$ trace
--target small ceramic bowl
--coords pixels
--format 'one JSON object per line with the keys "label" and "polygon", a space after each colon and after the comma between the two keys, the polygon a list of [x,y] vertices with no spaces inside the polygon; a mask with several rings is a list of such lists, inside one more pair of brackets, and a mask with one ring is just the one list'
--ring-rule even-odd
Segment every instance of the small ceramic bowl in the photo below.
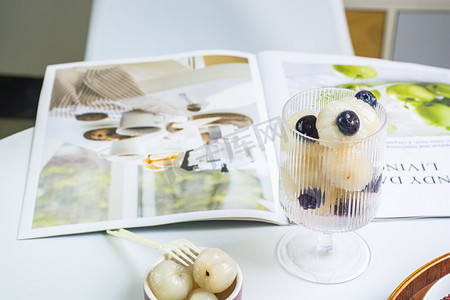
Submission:
{"label": "small ceramic bowl", "polygon": [[[243,277],[242,272],[238,265],[238,270],[236,278],[232,284],[228,289],[221,293],[215,295],[221,300],[242,300]],[[158,300],[152,291],[148,283],[147,279],[151,271],[161,262],[167,258],[166,254],[152,263],[147,270],[144,277],[144,300]]]}

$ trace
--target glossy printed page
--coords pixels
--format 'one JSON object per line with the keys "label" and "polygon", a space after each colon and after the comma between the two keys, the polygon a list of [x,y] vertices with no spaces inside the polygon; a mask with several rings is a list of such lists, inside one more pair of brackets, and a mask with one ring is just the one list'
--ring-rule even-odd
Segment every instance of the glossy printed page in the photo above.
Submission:
{"label": "glossy printed page", "polygon": [[271,135],[266,133],[271,124],[267,117],[257,67],[253,56],[235,52],[209,51],[191,53],[155,59],[96,63],[80,63],[52,66],[48,69],[41,99],[22,219],[20,236],[25,238],[103,230],[108,228],[146,226],[194,220],[215,219],[253,219],[283,224],[284,219],[279,210],[275,194],[276,166]]}
{"label": "glossy printed page", "polygon": [[269,118],[274,118],[279,115],[284,104],[290,97],[305,89],[324,87],[340,87],[355,90],[370,90],[385,108],[388,114],[388,133],[386,145],[385,162],[381,179],[383,190],[381,204],[377,218],[418,217],[450,217],[450,166],[448,162],[448,155],[450,148],[450,70],[422,65],[359,57],[281,52],[262,52],[258,57],[262,79],[266,94]]}

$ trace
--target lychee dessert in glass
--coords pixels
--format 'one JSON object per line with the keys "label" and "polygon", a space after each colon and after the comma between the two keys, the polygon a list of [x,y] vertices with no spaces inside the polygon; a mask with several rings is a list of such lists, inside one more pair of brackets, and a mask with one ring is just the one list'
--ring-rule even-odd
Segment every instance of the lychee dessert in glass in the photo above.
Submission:
{"label": "lychee dessert in glass", "polygon": [[284,133],[280,143],[280,203],[285,213],[292,222],[303,226],[286,234],[279,243],[278,254],[280,262],[290,273],[307,280],[320,283],[336,283],[348,281],[362,274],[370,262],[370,250],[364,240],[353,231],[365,226],[374,218],[379,205],[386,124],[387,117],[384,109],[369,91],[356,91],[337,88],[321,88],[303,91],[288,100],[283,108],[282,117]]}

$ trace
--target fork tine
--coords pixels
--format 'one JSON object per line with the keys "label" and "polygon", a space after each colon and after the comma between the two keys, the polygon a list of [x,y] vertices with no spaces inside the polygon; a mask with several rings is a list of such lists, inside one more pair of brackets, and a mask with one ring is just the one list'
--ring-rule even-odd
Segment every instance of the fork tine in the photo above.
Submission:
{"label": "fork tine", "polygon": [[173,250],[173,254],[174,253],[178,256],[183,258],[185,260],[191,264],[194,264],[194,260],[193,260],[184,253],[179,249],[175,249],[177,250]]}
{"label": "fork tine", "polygon": [[169,257],[186,266],[190,266],[189,265],[194,263],[193,261],[181,253],[178,253],[176,248],[174,249],[166,248],[162,248],[163,251],[169,255]]}
{"label": "fork tine", "polygon": [[180,245],[179,248],[183,253],[189,256],[195,260],[197,258],[198,254],[194,252],[196,250],[192,251],[194,250],[186,246],[182,245]]}
{"label": "fork tine", "polygon": [[[179,246],[168,243],[164,245],[164,248],[166,248],[173,254],[177,255],[177,256],[182,258],[188,262],[192,264],[195,262],[182,251],[184,250],[180,248],[183,246]],[[196,256],[193,256],[193,257],[195,261]]]}
{"label": "fork tine", "polygon": [[195,261],[197,257],[201,251],[195,245],[189,241],[184,239],[178,239],[180,240],[175,240],[171,242],[170,242],[167,244],[173,245],[178,249],[180,249],[184,254],[188,255]]}
{"label": "fork tine", "polygon": [[175,260],[183,265],[188,267],[189,265],[189,263],[185,261],[180,257],[178,255],[174,255],[174,254],[171,250],[165,249],[162,250],[167,253],[169,256],[171,258]]}
{"label": "fork tine", "polygon": [[201,251],[198,247],[188,240],[184,239],[179,239],[181,240],[177,240],[188,245],[190,249],[193,249],[198,255]]}

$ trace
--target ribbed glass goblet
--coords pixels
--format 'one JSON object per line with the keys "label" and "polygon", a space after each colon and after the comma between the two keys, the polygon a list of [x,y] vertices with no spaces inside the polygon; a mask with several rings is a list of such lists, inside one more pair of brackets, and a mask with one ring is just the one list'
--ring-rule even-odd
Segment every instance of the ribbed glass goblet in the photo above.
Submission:
{"label": "ribbed glass goblet", "polygon": [[282,121],[285,134],[280,143],[280,203],[285,213],[291,221],[302,226],[286,234],[281,240],[278,246],[278,256],[281,263],[290,273],[307,280],[319,283],[338,283],[348,281],[362,274],[369,264],[371,255],[369,247],[361,237],[353,232],[369,223],[375,216],[379,204],[387,119],[385,109],[378,103],[373,107],[380,125],[379,129],[367,137],[341,141],[313,138],[299,132],[292,121],[299,112],[308,110],[315,115],[327,104],[347,96],[354,96],[356,92],[351,90],[336,88],[321,88],[303,91],[287,101],[282,112]]}

